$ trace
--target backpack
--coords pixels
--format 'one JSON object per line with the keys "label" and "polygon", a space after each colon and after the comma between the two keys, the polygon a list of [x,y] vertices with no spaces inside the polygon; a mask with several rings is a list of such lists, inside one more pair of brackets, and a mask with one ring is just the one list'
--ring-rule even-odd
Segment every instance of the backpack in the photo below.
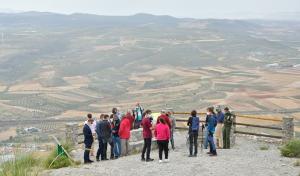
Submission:
{"label": "backpack", "polygon": [[214,127],[216,127],[218,122],[217,119],[217,117],[214,113],[213,118],[214,122],[213,120],[214,123]]}
{"label": "backpack", "polygon": [[192,117],[192,128],[191,126],[192,130],[193,131],[198,131],[199,129],[199,117]]}

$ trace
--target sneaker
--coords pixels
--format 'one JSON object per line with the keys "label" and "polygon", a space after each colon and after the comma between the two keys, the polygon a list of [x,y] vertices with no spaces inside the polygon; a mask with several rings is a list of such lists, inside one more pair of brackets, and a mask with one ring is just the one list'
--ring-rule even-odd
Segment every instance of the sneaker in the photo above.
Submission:
{"label": "sneaker", "polygon": [[193,155],[189,155],[188,157],[193,157]]}
{"label": "sneaker", "polygon": [[164,162],[168,163],[169,161],[169,159],[165,159]]}
{"label": "sneaker", "polygon": [[207,152],[208,155],[213,154],[211,152]]}
{"label": "sneaker", "polygon": [[145,161],[145,158],[141,158],[141,161]]}
{"label": "sneaker", "polygon": [[147,161],[145,162],[151,162],[155,160],[151,158],[149,158],[145,160]]}
{"label": "sneaker", "polygon": [[163,163],[163,161],[161,160],[159,160],[159,163]]}

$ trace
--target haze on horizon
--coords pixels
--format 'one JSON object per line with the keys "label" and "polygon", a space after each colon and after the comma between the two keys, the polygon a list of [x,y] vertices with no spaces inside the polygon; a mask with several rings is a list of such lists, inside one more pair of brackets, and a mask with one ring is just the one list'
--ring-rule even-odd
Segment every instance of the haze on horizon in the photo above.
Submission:
{"label": "haze on horizon", "polygon": [[169,15],[177,17],[204,18],[226,18],[239,19],[256,18],[260,19],[267,18],[276,19],[287,18],[298,19],[300,12],[300,0],[242,0],[228,0],[224,1],[214,0],[180,0],[176,1],[172,0],[112,0],[109,1],[105,0],[45,0],[42,1],[38,0],[28,0],[24,1],[14,0],[6,1],[8,0],[0,0],[1,7],[0,12],[13,12],[34,11],[51,12],[67,14],[76,13],[85,13],[103,15],[132,15],[138,13],[147,13],[157,15]]}

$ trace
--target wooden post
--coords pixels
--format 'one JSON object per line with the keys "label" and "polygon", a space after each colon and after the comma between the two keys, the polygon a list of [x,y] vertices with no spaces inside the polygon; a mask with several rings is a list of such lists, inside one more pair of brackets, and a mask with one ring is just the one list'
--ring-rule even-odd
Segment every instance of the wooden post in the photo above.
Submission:
{"label": "wooden post", "polygon": [[230,112],[232,113],[232,119],[233,117],[232,122],[233,120],[232,128],[230,134],[231,147],[232,146],[234,146],[235,145],[236,137],[235,133],[236,129],[236,116],[234,112]]}
{"label": "wooden post", "polygon": [[72,145],[72,146],[76,146],[78,142],[78,129],[79,131],[78,123],[66,123],[66,142]]}
{"label": "wooden post", "polygon": [[283,135],[282,138],[282,142],[285,143],[289,141],[294,138],[294,124],[293,120],[294,120],[293,118],[288,116],[284,116],[283,118],[282,129],[283,129],[282,131]]}

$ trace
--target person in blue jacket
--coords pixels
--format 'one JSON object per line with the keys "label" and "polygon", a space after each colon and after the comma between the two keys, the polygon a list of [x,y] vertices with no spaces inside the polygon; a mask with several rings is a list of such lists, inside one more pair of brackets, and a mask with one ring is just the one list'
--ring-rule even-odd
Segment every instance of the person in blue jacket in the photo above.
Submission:
{"label": "person in blue jacket", "polygon": [[90,160],[89,156],[92,145],[94,138],[93,140],[93,135],[91,130],[89,126],[90,125],[92,125],[93,121],[93,119],[88,119],[86,124],[85,124],[83,128],[84,140],[85,147],[84,156],[84,162],[85,164],[94,162],[91,160]]}
{"label": "person in blue jacket", "polygon": [[224,114],[219,106],[217,109],[216,107],[217,115],[216,113],[217,121],[217,125],[215,135],[216,140],[216,144],[217,148],[223,148],[223,137],[222,132],[224,121]]}
{"label": "person in blue jacket", "polygon": [[208,137],[207,135],[208,140],[207,138],[209,145],[209,147],[210,151],[206,154],[209,154],[209,156],[217,156],[216,147],[214,143],[214,137],[215,129],[217,125],[217,121],[216,116],[214,112],[214,109],[211,107],[207,109],[208,113],[207,111],[207,129]]}

